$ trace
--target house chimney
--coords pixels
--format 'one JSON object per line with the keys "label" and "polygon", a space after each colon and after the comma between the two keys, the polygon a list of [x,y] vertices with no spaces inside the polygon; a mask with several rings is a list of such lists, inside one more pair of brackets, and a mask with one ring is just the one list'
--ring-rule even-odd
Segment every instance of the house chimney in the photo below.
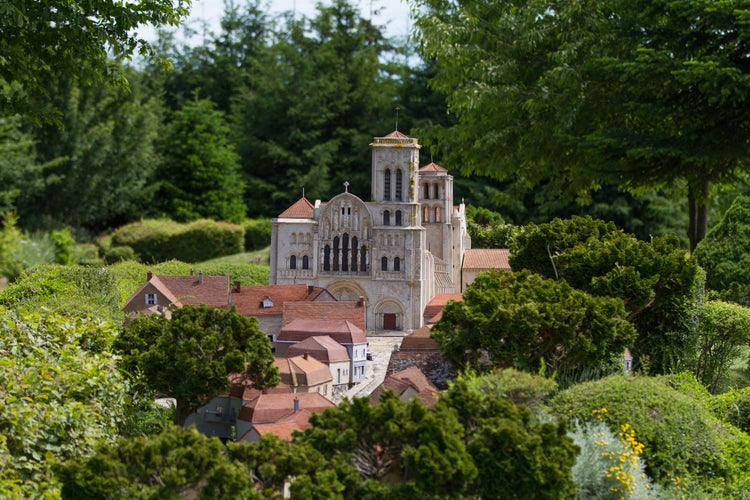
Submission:
{"label": "house chimney", "polygon": [[202,271],[199,271],[198,274],[198,282],[199,284],[203,283],[203,275]]}
{"label": "house chimney", "polygon": [[308,285],[308,294],[312,294],[314,290],[314,286],[312,285]]}
{"label": "house chimney", "polygon": [[299,412],[300,407],[299,406],[299,401],[298,397],[295,396],[294,401],[294,413]]}
{"label": "house chimney", "polygon": [[235,283],[235,291],[236,293],[240,293],[241,291],[241,283],[238,279]]}
{"label": "house chimney", "polygon": [[153,274],[151,270],[147,271],[147,281],[149,281],[153,278]]}
{"label": "house chimney", "polygon": [[308,354],[309,353],[305,352],[303,354],[303,359],[307,360],[308,358]]}

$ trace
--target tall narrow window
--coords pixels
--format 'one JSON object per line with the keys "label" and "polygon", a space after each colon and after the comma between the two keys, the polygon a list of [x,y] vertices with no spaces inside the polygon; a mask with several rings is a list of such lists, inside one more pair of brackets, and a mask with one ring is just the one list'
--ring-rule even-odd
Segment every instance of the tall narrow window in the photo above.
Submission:
{"label": "tall narrow window", "polygon": [[394,257],[394,271],[400,271],[400,258],[398,257]]}
{"label": "tall narrow window", "polygon": [[339,244],[340,240],[338,236],[337,235],[334,239],[333,252],[333,270],[334,272],[339,271],[339,255],[340,251]]}
{"label": "tall narrow window", "polygon": [[387,271],[388,269],[388,261],[387,257],[383,256],[381,259],[381,270],[383,271]]}
{"label": "tall narrow window", "polygon": [[395,213],[395,225],[398,226],[402,226],[402,212],[401,210],[397,210]]}
{"label": "tall narrow window", "polygon": [[390,225],[390,211],[386,210],[383,214],[383,225],[388,226]]}
{"label": "tall narrow window", "polygon": [[293,255],[290,258],[290,269],[295,269],[297,268],[296,257],[297,256]]}
{"label": "tall narrow window", "polygon": [[365,245],[364,244],[361,248],[360,253],[360,270],[361,272],[365,272],[367,271],[366,262],[366,255],[367,250]]}
{"label": "tall narrow window", "polygon": [[324,250],[323,270],[326,271],[330,271],[331,269],[331,264],[330,260],[331,254],[331,249],[330,245],[325,245]]}
{"label": "tall narrow window", "polygon": [[302,269],[305,270],[309,269],[309,257],[306,255],[304,255],[302,259]]}
{"label": "tall narrow window", "polygon": [[434,187],[434,197],[435,199],[439,199],[439,184],[435,184]]}
{"label": "tall narrow window", "polygon": [[391,200],[391,170],[386,168],[384,175],[384,191],[383,196],[384,200]]}
{"label": "tall narrow window", "polygon": [[429,184],[424,184],[423,187],[423,198],[425,199],[429,199]]}
{"label": "tall narrow window", "polygon": [[402,187],[403,189],[403,175],[401,169],[396,169],[396,190],[395,197],[397,201],[403,201]]}
{"label": "tall narrow window", "polygon": [[351,270],[355,272],[357,271],[358,246],[358,240],[356,236],[353,236],[351,244]]}
{"label": "tall narrow window", "polygon": [[439,206],[437,206],[434,211],[435,215],[435,222],[441,222],[441,210]]}
{"label": "tall narrow window", "polygon": [[349,271],[349,237],[348,233],[344,233],[342,240],[342,260],[341,258],[342,271]]}
{"label": "tall narrow window", "polygon": [[423,208],[423,222],[425,223],[429,222],[430,211],[429,207],[425,205]]}

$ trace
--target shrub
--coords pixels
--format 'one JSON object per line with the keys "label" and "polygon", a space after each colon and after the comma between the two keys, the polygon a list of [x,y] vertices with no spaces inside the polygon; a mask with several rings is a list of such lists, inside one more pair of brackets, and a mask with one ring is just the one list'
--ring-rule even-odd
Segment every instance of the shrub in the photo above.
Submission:
{"label": "shrub", "polygon": [[246,251],[258,250],[269,246],[271,241],[272,227],[272,221],[268,218],[263,218],[259,219],[246,219],[243,223],[245,234],[244,247]]}
{"label": "shrub", "polygon": [[187,224],[181,224],[166,220],[150,220],[128,224],[118,229],[112,236],[112,247],[129,246],[139,255],[142,262],[162,262],[172,259],[194,263],[217,257],[239,253],[243,250],[244,231],[242,227],[234,224],[203,219]]}
{"label": "shrub", "polygon": [[709,402],[711,411],[720,419],[737,427],[746,433],[750,433],[750,386],[739,390],[731,390],[725,393],[712,397]]}
{"label": "shrub", "polygon": [[118,246],[109,248],[104,251],[104,262],[107,264],[112,264],[123,261],[137,261],[137,255],[131,246]]}
{"label": "shrub", "polygon": [[649,475],[659,484],[670,485],[687,482],[715,494],[731,494],[747,481],[746,471],[750,461],[750,437],[716,418],[701,401],[675,390],[663,378],[617,375],[597,381],[576,385],[558,394],[551,402],[552,411],[559,416],[591,422],[595,411],[605,407],[608,411],[600,416],[614,430],[629,422],[644,446],[643,453]]}

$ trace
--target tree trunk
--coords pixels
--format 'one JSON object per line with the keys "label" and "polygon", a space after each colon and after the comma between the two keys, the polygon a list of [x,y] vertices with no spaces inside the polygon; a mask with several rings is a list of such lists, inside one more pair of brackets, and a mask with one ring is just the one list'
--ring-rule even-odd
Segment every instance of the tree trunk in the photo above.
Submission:
{"label": "tree trunk", "polygon": [[708,213],[710,198],[709,190],[710,184],[707,179],[698,179],[697,181],[689,182],[688,189],[689,223],[688,234],[690,245],[690,250],[693,251],[699,242],[705,237],[708,227]]}
{"label": "tree trunk", "polygon": [[188,417],[192,412],[191,406],[184,401],[176,399],[175,408],[175,424],[183,428]]}

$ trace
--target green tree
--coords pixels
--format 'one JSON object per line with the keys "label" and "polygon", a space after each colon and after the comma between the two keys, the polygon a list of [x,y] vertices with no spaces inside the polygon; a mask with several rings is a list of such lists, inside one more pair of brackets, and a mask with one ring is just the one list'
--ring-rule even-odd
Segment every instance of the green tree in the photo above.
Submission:
{"label": "green tree", "polygon": [[711,0],[565,1],[552,0],[520,2],[421,0],[416,2],[418,36],[423,56],[437,60],[438,72],[431,84],[447,95],[449,110],[457,116],[458,124],[440,133],[440,151],[466,171],[512,180],[526,188],[546,184],[552,193],[583,197],[603,184],[613,184],[636,191],[669,185],[677,178],[687,181],[689,240],[692,249],[706,235],[711,183],[731,182],[744,167],[748,151],[748,98],[750,91],[746,55],[749,51],[746,20],[750,9],[748,1],[717,3]]}
{"label": "green tree", "polygon": [[176,25],[188,14],[189,0],[174,2],[151,0],[135,3],[104,0],[54,0],[47,2],[23,0],[7,0],[0,3],[0,69],[0,93],[4,111],[9,114],[20,112],[47,119],[61,116],[61,111],[48,107],[50,94],[46,84],[49,78],[73,78],[89,85],[103,82],[124,85],[126,81],[122,68],[110,58],[128,58],[135,53],[146,55],[151,53],[151,46],[138,29],[148,25],[159,26]]}
{"label": "green tree", "polygon": [[34,138],[22,125],[22,120],[19,115],[0,117],[0,214],[13,209],[17,211],[17,202],[23,195],[40,189],[42,185],[42,168],[37,160],[34,145]]}
{"label": "green tree", "polygon": [[116,361],[109,348],[120,327],[115,323],[78,317],[67,317],[46,311],[42,313],[13,311],[0,306],[0,387],[0,457],[0,496],[14,498],[54,496],[58,486],[53,479],[51,468],[53,464],[93,452],[96,444],[113,439],[123,419],[127,398],[127,384],[116,368]]}
{"label": "green tree", "polygon": [[244,185],[241,179],[238,157],[228,139],[229,131],[223,116],[210,100],[189,100],[173,116],[167,127],[162,145],[163,162],[159,170],[159,177],[162,183],[159,196],[167,214],[180,222],[206,218],[240,223],[245,217],[246,207],[243,199]]}
{"label": "green tree", "polygon": [[733,362],[738,359],[750,340],[750,309],[734,304],[716,301],[708,301],[699,308],[698,351],[694,375],[705,384],[711,392],[716,393],[719,388],[719,383]]}
{"label": "green tree", "polygon": [[479,498],[569,498],[575,491],[575,485],[571,478],[571,469],[574,464],[577,450],[572,441],[566,434],[566,425],[558,422],[541,422],[532,416],[531,410],[527,407],[515,404],[506,395],[512,394],[525,400],[535,400],[539,393],[547,392],[550,388],[540,376],[525,380],[512,372],[502,372],[481,376],[469,374],[461,375],[451,383],[449,389],[437,402],[438,410],[445,408],[456,412],[464,429],[464,439],[478,473],[468,486],[467,494]]}
{"label": "green tree", "polygon": [[480,274],[464,292],[464,302],[449,302],[444,309],[442,318],[433,328],[432,335],[440,345],[442,354],[457,367],[467,366],[482,371],[497,367],[512,367],[527,371],[536,371],[542,363],[553,370],[564,370],[599,367],[611,363],[635,338],[635,329],[626,319],[622,300],[610,297],[595,297],[572,287],[565,282],[548,280],[527,271],[516,273],[492,271]]}
{"label": "green tree", "polygon": [[164,315],[141,316],[133,320],[113,345],[122,358],[121,364],[126,373],[142,378],[146,388],[176,400],[175,423],[182,425],[190,414],[212,397],[229,389],[229,374],[243,374],[252,387],[261,388],[275,385],[280,381],[278,371],[273,365],[273,356],[268,338],[259,330],[256,319],[239,315],[234,310],[228,311],[203,305],[199,306],[185,306],[172,312],[171,320]]}

